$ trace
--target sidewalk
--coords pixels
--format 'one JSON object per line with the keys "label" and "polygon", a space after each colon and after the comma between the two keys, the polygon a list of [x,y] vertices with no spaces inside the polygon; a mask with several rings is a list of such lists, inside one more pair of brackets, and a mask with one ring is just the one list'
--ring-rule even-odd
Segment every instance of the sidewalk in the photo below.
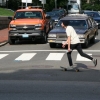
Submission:
{"label": "sidewalk", "polygon": [[8,44],[8,29],[7,28],[5,29],[0,30],[0,46],[5,45],[7,42]]}

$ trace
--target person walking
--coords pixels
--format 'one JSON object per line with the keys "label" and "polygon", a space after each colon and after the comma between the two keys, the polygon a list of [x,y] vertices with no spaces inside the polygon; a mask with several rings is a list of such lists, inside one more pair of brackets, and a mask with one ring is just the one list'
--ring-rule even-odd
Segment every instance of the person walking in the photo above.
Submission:
{"label": "person walking", "polygon": [[97,64],[97,59],[95,59],[92,57],[83,52],[82,49],[79,38],[75,30],[72,26],[69,25],[68,21],[62,21],[61,25],[64,29],[65,27],[67,38],[67,39],[62,45],[62,46],[64,49],[67,44],[68,46],[68,50],[67,55],[69,63],[69,68],[74,68],[74,66],[72,60],[71,54],[74,49],[76,49],[80,55],[91,60],[92,61],[93,61],[95,67]]}

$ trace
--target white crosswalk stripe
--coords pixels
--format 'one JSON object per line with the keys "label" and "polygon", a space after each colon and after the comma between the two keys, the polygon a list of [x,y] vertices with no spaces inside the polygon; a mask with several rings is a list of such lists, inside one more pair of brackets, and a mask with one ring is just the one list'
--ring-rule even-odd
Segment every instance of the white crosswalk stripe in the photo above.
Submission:
{"label": "white crosswalk stripe", "polygon": [[[87,58],[83,57],[82,57],[78,52],[76,61],[92,61],[88,59]],[[93,55],[91,54],[87,54],[91,56]]]}
{"label": "white crosswalk stripe", "polygon": [[8,55],[10,54],[0,54],[0,59],[1,59],[7,56]]}
{"label": "white crosswalk stripe", "polygon": [[[66,54],[66,53],[48,53],[48,55],[46,55],[46,57],[43,59],[44,61],[61,61],[64,55],[64,54]],[[17,58],[15,57],[15,59],[14,59],[15,61],[28,61],[34,58],[33,57],[35,57],[35,55],[38,55],[38,53],[23,53],[19,55]],[[84,57],[83,57],[80,54],[77,54],[77,56],[76,56],[76,61],[92,61]],[[0,54],[0,60],[3,59],[8,56],[9,58],[10,54]],[[92,53],[87,53],[89,55],[92,56]],[[41,56],[38,56],[41,57]],[[8,55],[9,55],[9,56]]]}
{"label": "white crosswalk stripe", "polygon": [[46,59],[47,60],[61,60],[64,54],[65,53],[50,53]]}
{"label": "white crosswalk stripe", "polygon": [[23,53],[23,54],[16,58],[17,59],[14,59],[19,61],[19,60],[23,61],[27,61],[31,59],[33,58],[31,57],[33,57],[37,54],[35,53]]}

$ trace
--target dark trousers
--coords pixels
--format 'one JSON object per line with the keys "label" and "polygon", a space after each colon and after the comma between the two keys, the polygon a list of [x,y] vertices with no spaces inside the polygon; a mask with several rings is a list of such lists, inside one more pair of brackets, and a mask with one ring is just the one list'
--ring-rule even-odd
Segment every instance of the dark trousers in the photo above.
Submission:
{"label": "dark trousers", "polygon": [[91,60],[93,59],[93,58],[82,51],[82,48],[80,43],[76,44],[72,44],[71,43],[70,48],[72,51],[68,52],[67,51],[68,62],[69,60],[69,65],[72,66],[73,64],[71,54],[73,50],[76,49],[80,55]]}

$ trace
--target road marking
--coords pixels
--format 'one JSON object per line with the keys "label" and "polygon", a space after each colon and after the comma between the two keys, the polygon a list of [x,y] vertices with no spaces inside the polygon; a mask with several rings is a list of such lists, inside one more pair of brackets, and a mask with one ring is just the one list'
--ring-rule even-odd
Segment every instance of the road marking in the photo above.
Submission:
{"label": "road marking", "polygon": [[[76,61],[91,61],[91,60],[84,57],[82,57],[78,52]],[[87,54],[91,56],[93,55],[91,54]]]}
{"label": "road marking", "polygon": [[7,56],[8,55],[10,54],[0,54],[0,59],[1,59]]}
{"label": "road marking", "polygon": [[65,53],[50,53],[46,59],[47,60],[61,60],[64,54]]}
{"label": "road marking", "polygon": [[[46,51],[53,52],[57,51],[56,52],[60,51],[58,52],[66,52],[68,50],[62,50],[64,49],[60,50],[21,50],[9,51],[0,51],[1,52],[45,52]],[[85,52],[100,52],[100,50],[82,50]],[[78,50],[72,50],[76,52]]]}
{"label": "road marking", "polygon": [[29,60],[37,54],[35,53],[23,53],[23,54],[16,58],[15,60],[20,61],[28,61]]}

